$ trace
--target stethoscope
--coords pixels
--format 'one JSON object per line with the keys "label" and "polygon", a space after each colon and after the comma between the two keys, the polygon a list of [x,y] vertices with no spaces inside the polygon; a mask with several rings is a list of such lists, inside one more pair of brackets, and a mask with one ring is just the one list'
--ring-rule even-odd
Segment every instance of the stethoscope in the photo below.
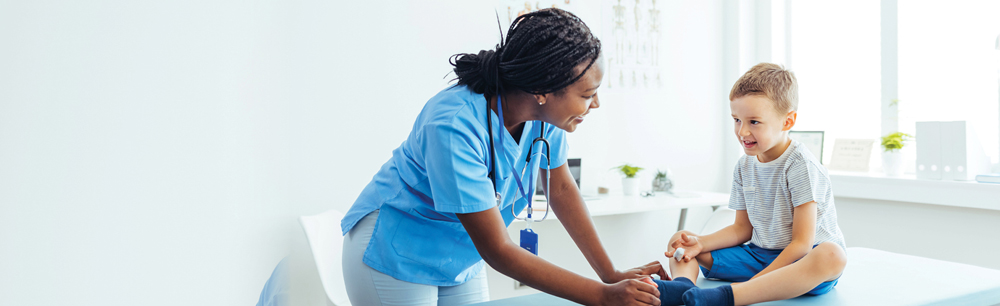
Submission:
{"label": "stethoscope", "polygon": [[[513,203],[510,206],[511,215],[516,219],[526,221],[529,230],[531,222],[540,222],[545,220],[549,212],[549,196],[550,178],[548,169],[550,166],[550,159],[549,154],[550,144],[544,137],[545,123],[541,122],[539,136],[533,140],[529,146],[525,163],[519,176],[512,162],[511,167],[519,191],[522,196],[527,202],[527,215],[523,218],[517,217]],[[545,171],[545,187],[543,191],[547,203],[545,213],[542,218],[537,220],[532,218],[532,204],[533,200],[529,195],[534,195],[534,188],[529,185],[529,192],[525,193],[521,179],[521,177],[530,165],[534,144],[538,142],[543,142],[545,151],[544,155],[546,163]],[[491,156],[489,177],[492,181],[498,208],[502,207],[502,198],[497,189],[496,178],[496,152],[494,148],[493,131],[489,105],[487,100],[487,117],[489,136],[489,147]],[[498,115],[500,122],[500,128],[503,128],[504,119],[500,95],[498,93],[497,100]],[[501,132],[499,153],[504,157],[504,138]],[[530,176],[528,182],[534,182],[534,176]]]}

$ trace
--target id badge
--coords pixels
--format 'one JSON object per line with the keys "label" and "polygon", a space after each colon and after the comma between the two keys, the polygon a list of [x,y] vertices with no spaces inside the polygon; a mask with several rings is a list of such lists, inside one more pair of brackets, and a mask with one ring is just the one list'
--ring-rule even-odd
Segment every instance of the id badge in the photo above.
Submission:
{"label": "id badge", "polygon": [[530,229],[524,229],[520,231],[520,246],[526,250],[537,256],[538,254],[538,238],[537,234]]}

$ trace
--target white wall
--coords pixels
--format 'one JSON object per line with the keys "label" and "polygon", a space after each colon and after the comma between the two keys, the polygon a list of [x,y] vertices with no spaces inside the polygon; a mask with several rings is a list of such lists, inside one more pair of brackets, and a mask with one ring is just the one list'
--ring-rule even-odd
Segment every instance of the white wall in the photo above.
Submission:
{"label": "white wall", "polygon": [[835,201],[838,212],[838,221],[845,236],[847,247],[864,247],[974,265],[994,269],[1000,270],[1000,263],[996,260],[1000,254],[1000,240],[996,235],[1000,230],[1000,211],[903,202],[837,197]]}
{"label": "white wall", "polygon": [[0,305],[110,304],[131,305],[244,305],[254,303],[266,277],[282,255],[289,212],[286,133],[288,122],[279,84],[290,83],[274,73],[284,59],[278,56],[280,15],[270,3],[242,4],[237,1],[142,2],[92,1],[3,2],[0,13],[0,197]]}
{"label": "white wall", "polygon": [[[208,1],[154,2],[90,1],[0,2],[0,305],[129,304],[245,305],[255,303],[265,280],[299,233],[294,216],[334,209],[346,210],[369,179],[406,135],[425,100],[448,84],[448,55],[490,48],[498,42],[492,1],[415,1],[393,5],[364,1]],[[603,104],[570,139],[571,155],[585,159],[585,188],[592,191],[600,181],[617,189],[617,179],[606,170],[624,161],[650,167],[672,167],[680,189],[720,190],[727,186],[732,159],[723,157],[723,129],[717,124],[726,104],[722,75],[721,3],[663,2],[667,14],[665,32],[668,85],[659,95],[601,94]],[[581,3],[581,17],[597,30],[597,1]]]}
{"label": "white wall", "polygon": [[[676,188],[712,191],[728,190],[729,177],[736,159],[725,157],[725,142],[729,130],[717,123],[728,116],[728,87],[723,88],[723,22],[721,1],[695,2],[669,1],[656,3],[662,12],[663,32],[660,60],[665,62],[663,89],[658,91],[642,91],[615,89],[603,89],[599,94],[602,104],[588,116],[588,121],[569,137],[570,156],[583,158],[581,190],[586,194],[595,193],[598,186],[610,187],[613,192],[620,192],[620,175],[607,169],[627,162],[647,169],[639,174],[642,187],[646,189],[657,169],[672,169]],[[610,44],[610,39],[605,39],[605,45]]]}

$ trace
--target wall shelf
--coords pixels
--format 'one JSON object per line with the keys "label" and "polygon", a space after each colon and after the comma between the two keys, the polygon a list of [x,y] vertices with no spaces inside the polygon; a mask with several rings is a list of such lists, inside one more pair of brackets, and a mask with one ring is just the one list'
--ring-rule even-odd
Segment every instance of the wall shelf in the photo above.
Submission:
{"label": "wall shelf", "polygon": [[908,202],[959,207],[1000,210],[1000,184],[980,183],[973,181],[918,180],[912,175],[897,177],[888,177],[875,173],[859,173],[833,171],[829,173],[833,186],[834,196],[869,199]]}

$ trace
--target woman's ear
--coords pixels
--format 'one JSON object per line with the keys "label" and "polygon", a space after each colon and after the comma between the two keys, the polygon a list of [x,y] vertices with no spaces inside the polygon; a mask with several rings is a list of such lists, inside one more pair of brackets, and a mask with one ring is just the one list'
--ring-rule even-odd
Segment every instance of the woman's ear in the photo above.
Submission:
{"label": "woman's ear", "polygon": [[787,131],[794,127],[795,124],[797,119],[797,111],[790,111],[786,116],[783,126],[782,131]]}
{"label": "woman's ear", "polygon": [[533,95],[535,99],[538,103],[539,105],[543,105],[547,102],[547,98],[546,100],[548,94],[540,95],[536,94],[534,95]]}

